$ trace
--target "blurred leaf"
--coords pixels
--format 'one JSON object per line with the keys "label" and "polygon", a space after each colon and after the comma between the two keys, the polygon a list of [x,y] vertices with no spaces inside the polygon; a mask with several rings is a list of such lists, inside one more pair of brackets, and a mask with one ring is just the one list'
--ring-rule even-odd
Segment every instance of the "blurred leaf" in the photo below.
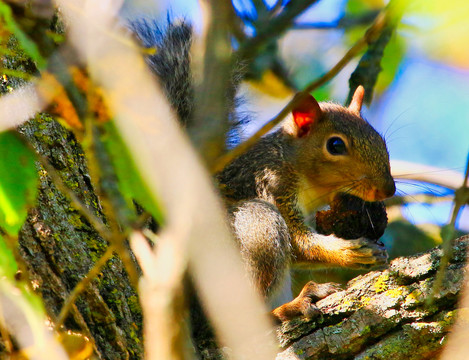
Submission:
{"label": "blurred leaf", "polygon": [[[4,323],[5,328],[13,335],[19,348],[19,354],[29,355],[26,357],[30,359],[33,354],[48,354],[48,358],[53,359],[65,359],[65,353],[54,338],[52,333],[46,326],[46,315],[42,300],[37,294],[33,293],[23,284],[14,283],[4,278],[0,278],[0,298],[2,305],[0,318]],[[21,320],[20,327],[17,323]]]}
{"label": "blurred leaf", "polygon": [[387,88],[394,80],[400,65],[404,57],[406,50],[405,44],[402,38],[395,32],[394,32],[389,42],[384,51],[383,56],[381,60],[381,64],[382,70],[378,77],[377,82],[374,89],[376,93],[380,94],[387,89]]}
{"label": "blurred leaf", "polygon": [[20,140],[12,130],[8,132],[0,133],[0,226],[8,233],[13,235],[17,234],[26,218],[28,206],[32,205],[35,200],[37,192],[37,183],[38,175],[35,166],[35,157],[32,151],[24,144]]}
{"label": "blurred leaf", "polygon": [[[292,76],[293,79],[298,88],[302,89],[309,85],[312,81],[316,79],[318,75],[325,73],[328,70],[327,65],[321,62],[316,59],[312,59],[308,63],[304,63],[296,68]],[[331,89],[332,87],[330,83],[326,83],[326,84],[314,90],[313,95],[317,101],[329,101],[331,98]]]}
{"label": "blurred leaf", "polygon": [[13,17],[11,9],[8,5],[3,2],[0,2],[0,15],[3,19],[5,23],[6,28],[16,37],[24,50],[36,63],[38,68],[41,69],[45,68],[46,64],[46,60],[42,57],[37,46],[21,29],[15,21]]}
{"label": "blurred leaf", "polygon": [[423,43],[423,49],[432,57],[456,66],[469,68],[469,47],[467,46],[469,39],[469,2],[466,0],[453,0],[449,1],[433,0],[415,0],[410,3],[410,20],[411,24],[417,26],[419,30],[412,33],[412,39],[418,47]]}
{"label": "blurred leaf", "polygon": [[83,335],[78,333],[74,333],[70,331],[66,333],[60,333],[58,337],[58,341],[62,344],[66,351],[69,356],[70,360],[82,360],[89,359],[93,352],[93,346],[92,342]]}
{"label": "blurred leaf", "polygon": [[388,224],[385,233],[381,239],[387,248],[390,259],[393,259],[400,256],[407,256],[428,250],[441,244],[441,238],[438,233],[438,226],[427,224],[416,226],[405,220],[397,220]]}
{"label": "blurred leaf", "polygon": [[8,246],[4,238],[0,234],[0,277],[4,276],[9,279],[13,280],[18,268],[16,261],[14,257],[13,253]]}
{"label": "blurred leaf", "polygon": [[372,10],[380,9],[384,7],[386,2],[383,0],[349,0],[347,3],[346,8],[346,12],[349,14],[358,14]]}
{"label": "blurred leaf", "polygon": [[49,105],[49,113],[56,114],[61,117],[67,128],[82,130],[83,126],[80,120],[76,110],[67,93],[64,87],[52,73],[45,71],[42,74],[42,79],[41,86],[37,88],[41,94],[53,104],[53,106]]}
{"label": "blurred leaf", "polygon": [[141,205],[156,219],[160,225],[163,221],[163,215],[160,206],[153,201],[151,194],[143,179],[140,175],[135,164],[119,134],[113,122],[110,121],[102,125],[107,134],[102,139],[111,158],[119,183],[121,191],[128,204],[132,204],[132,200],[136,200]]}
{"label": "blurred leaf", "polygon": [[330,101],[331,97],[331,87],[329,84],[325,84],[327,85],[322,86],[315,90],[314,90],[312,94],[317,101],[319,102],[323,101],[325,102]]}
{"label": "blurred leaf", "polygon": [[253,80],[249,81],[249,82],[253,87],[270,96],[280,98],[285,98],[293,95],[292,89],[286,86],[285,83],[270,70],[268,70],[264,72],[263,71],[261,79],[257,81]]}

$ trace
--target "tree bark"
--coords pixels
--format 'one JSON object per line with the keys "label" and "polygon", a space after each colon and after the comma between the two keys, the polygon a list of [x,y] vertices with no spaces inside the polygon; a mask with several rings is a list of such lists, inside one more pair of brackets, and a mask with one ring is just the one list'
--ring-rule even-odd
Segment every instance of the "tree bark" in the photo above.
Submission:
{"label": "tree bark", "polygon": [[[32,282],[44,300],[47,312],[55,320],[68,296],[78,282],[84,277],[106,250],[108,245],[80,213],[73,208],[67,198],[59,192],[45,170],[39,167],[39,193],[36,206],[32,210],[20,233],[19,239],[20,251]],[[143,359],[142,326],[142,315],[137,294],[131,286],[123,265],[119,258],[113,257],[102,270],[100,274],[80,295],[65,323],[65,328],[81,332],[94,343],[95,352],[99,359]],[[100,203],[93,190],[83,152],[72,134],[46,115],[42,114],[23,126],[21,131],[37,150],[41,154],[47,158],[67,185],[93,213],[105,221],[101,211]]]}
{"label": "tree bark", "polygon": [[284,323],[278,330],[278,337],[283,350],[277,355],[277,360],[302,359],[407,359],[435,359],[441,351],[457,313],[456,308],[458,296],[463,285],[466,268],[466,249],[469,242],[469,236],[463,236],[455,241],[453,247],[453,257],[446,271],[442,287],[436,294],[433,302],[428,302],[442,252],[439,248],[415,256],[399,258],[392,261],[388,269],[381,271],[374,271],[355,278],[349,282],[346,290],[334,294],[316,303],[322,313],[322,317],[311,320],[300,319]]}

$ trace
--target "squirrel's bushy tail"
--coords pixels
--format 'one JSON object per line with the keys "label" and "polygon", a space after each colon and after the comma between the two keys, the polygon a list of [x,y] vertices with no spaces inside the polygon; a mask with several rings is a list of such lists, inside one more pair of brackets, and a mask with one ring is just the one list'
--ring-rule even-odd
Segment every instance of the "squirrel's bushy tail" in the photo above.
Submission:
{"label": "squirrel's bushy tail", "polygon": [[[143,18],[130,22],[130,27],[142,45],[147,48],[155,48],[155,53],[145,58],[151,70],[158,78],[172,107],[176,112],[183,126],[187,128],[191,128],[194,115],[195,91],[191,68],[190,55],[193,33],[191,24],[183,20],[174,21],[168,20],[167,26],[160,26],[157,21]],[[239,142],[242,131],[242,126],[249,122],[250,117],[248,112],[240,110],[245,100],[236,94],[238,86],[243,76],[242,66],[238,64],[232,73],[229,93],[225,95],[230,99],[229,112],[230,129],[227,136],[227,145],[232,146]]]}
{"label": "squirrel's bushy tail", "polygon": [[192,41],[192,26],[183,20],[176,23],[168,22],[167,26],[163,28],[159,26],[156,20],[138,19],[130,24],[131,29],[145,48],[155,48],[155,53],[151,55],[147,56],[147,63],[154,74],[158,77],[167,97],[183,125],[190,128],[193,117],[194,92],[192,75],[190,65],[190,53]]}

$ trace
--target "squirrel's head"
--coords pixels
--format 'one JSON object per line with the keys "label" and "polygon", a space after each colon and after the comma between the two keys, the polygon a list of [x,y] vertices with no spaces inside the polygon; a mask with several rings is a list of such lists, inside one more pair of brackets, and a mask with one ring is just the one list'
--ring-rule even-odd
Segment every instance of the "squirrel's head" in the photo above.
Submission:
{"label": "squirrel's head", "polygon": [[380,201],[392,196],[395,192],[395,184],[390,172],[389,156],[384,139],[380,136],[372,126],[361,117],[360,113],[364,95],[364,88],[359,85],[348,108],[330,103],[319,103],[310,95],[305,96],[293,110],[291,118],[283,125],[283,131],[290,136],[295,148],[297,162],[296,166],[298,173],[305,177],[306,182],[326,203],[338,193],[343,192],[352,194],[366,201]]}

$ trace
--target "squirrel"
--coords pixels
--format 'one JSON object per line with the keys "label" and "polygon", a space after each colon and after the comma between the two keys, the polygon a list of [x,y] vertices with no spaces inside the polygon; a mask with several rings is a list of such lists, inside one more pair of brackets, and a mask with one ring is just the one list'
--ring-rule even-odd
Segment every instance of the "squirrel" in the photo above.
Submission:
{"label": "squirrel", "polygon": [[[333,235],[321,235],[305,224],[305,216],[332,201],[337,194],[348,193],[367,201],[380,201],[392,196],[395,191],[395,184],[390,172],[389,156],[384,139],[360,115],[365,90],[360,86],[356,91],[349,106],[345,107],[331,103],[318,103],[312,95],[305,95],[278,130],[261,138],[251,149],[234,160],[215,176],[220,191],[227,206],[229,219],[244,262],[253,284],[266,300],[272,299],[281,287],[291,266],[323,267],[328,266],[357,268],[383,264],[388,260],[386,250],[380,243],[364,238],[345,240]],[[144,47],[157,47],[156,53],[147,57],[148,64],[159,80],[162,87],[184,126],[189,127],[193,112],[194,90],[190,66],[191,27],[185,22],[169,23],[164,31],[153,22],[138,20],[130,26]],[[317,311],[314,302],[338,290],[338,286],[332,283],[320,284],[309,282],[295,299],[273,310],[272,315],[278,321],[286,321],[298,316],[313,316]],[[232,116],[236,119],[235,111]]]}
{"label": "squirrel", "polygon": [[[258,143],[231,163],[216,176],[222,193],[228,205],[233,227],[243,257],[258,289],[266,298],[270,297],[281,284],[285,271],[290,265],[313,267],[334,266],[356,268],[384,264],[387,259],[386,251],[379,243],[363,238],[352,240],[345,240],[332,235],[327,236],[316,233],[305,224],[305,215],[332,201],[338,194],[347,193],[371,202],[384,200],[395,193],[395,184],[390,172],[389,156],[384,139],[360,115],[365,90],[360,86],[356,90],[349,108],[331,103],[318,103],[310,94],[296,107],[277,131],[260,139]],[[307,315],[315,308],[308,299],[319,299],[338,289],[334,284],[320,284],[308,283],[296,299],[274,310],[274,317],[283,321],[299,315]]]}

